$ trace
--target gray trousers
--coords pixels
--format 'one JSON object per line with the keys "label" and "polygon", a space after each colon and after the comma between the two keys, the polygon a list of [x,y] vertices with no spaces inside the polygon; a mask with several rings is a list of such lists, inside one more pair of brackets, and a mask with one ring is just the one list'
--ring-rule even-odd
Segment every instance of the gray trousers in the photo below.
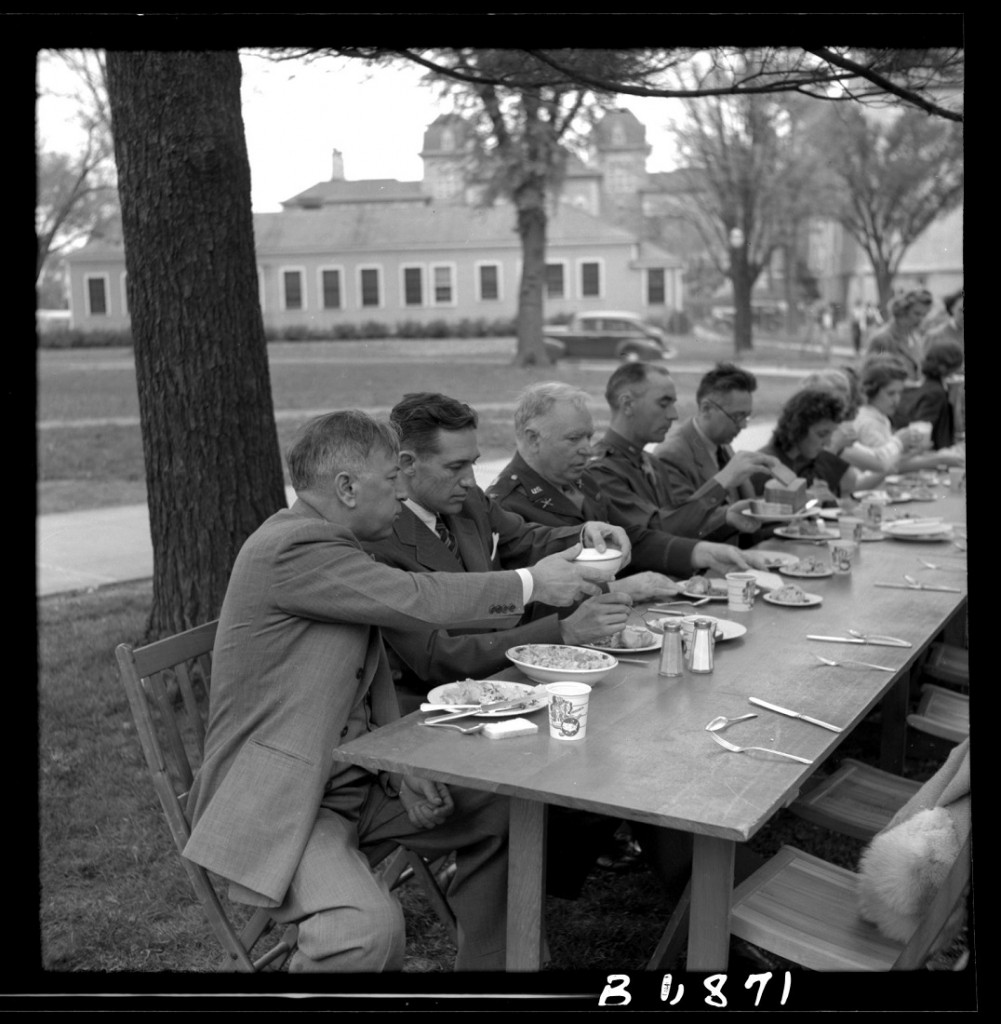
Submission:
{"label": "gray trousers", "polygon": [[388,798],[378,784],[364,783],[341,788],[325,796],[311,835],[285,899],[273,915],[281,923],[299,922],[298,948],[290,964],[290,971],[375,972],[401,970],[405,944],[404,918],[400,905],[383,880],[373,873],[367,854],[392,840],[432,860],[456,850],[456,871],[445,896],[456,918],[459,941],[455,970],[505,970],[509,801],[496,795],[450,786],[455,808],[448,821],[430,830],[414,829],[399,798]]}

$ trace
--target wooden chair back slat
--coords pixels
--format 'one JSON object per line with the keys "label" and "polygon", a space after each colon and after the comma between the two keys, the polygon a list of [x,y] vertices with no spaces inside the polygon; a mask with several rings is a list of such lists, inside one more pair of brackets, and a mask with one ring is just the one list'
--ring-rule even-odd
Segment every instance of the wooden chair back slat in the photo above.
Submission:
{"label": "wooden chair back slat", "polygon": [[[201,708],[194,684],[201,678],[201,668],[194,661],[190,672],[188,665],[182,662],[176,666],[176,676],[180,692],[185,708],[188,723],[193,733],[196,749],[201,752],[204,748],[205,730],[205,721],[202,714],[207,712],[207,688],[205,688]],[[189,756],[189,765],[191,760]]]}

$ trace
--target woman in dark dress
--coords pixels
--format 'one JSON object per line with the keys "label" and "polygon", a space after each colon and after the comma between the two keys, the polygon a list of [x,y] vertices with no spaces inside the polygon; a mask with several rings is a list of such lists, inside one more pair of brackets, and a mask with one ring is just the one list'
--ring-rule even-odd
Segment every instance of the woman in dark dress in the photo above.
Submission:
{"label": "woman in dark dress", "polygon": [[931,422],[932,426],[931,440],[933,449],[949,448],[956,442],[954,411],[944,380],[963,366],[964,356],[962,348],[954,341],[947,339],[930,343],[922,361],[923,381],[919,387],[904,395],[892,419],[893,427],[899,429],[917,421]]}
{"label": "woman in dark dress", "polygon": [[[836,498],[849,494],[853,488],[856,474],[848,462],[828,449],[828,444],[837,426],[845,418],[846,406],[840,396],[825,388],[804,388],[792,395],[783,408],[770,442],[759,450],[777,458],[798,476],[806,480],[809,489],[822,499],[831,495]],[[756,493],[762,494],[769,475],[761,474],[752,478]]]}

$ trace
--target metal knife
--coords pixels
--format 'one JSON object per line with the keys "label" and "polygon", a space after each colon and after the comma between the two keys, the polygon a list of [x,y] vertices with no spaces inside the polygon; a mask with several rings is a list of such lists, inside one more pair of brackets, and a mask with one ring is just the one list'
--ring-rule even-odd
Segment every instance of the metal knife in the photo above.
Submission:
{"label": "metal knife", "polygon": [[756,705],[773,711],[782,714],[811,723],[836,733],[843,732],[842,728],[823,721],[808,715],[796,712],[770,703],[754,697],[749,697],[749,701]]}
{"label": "metal knife", "polygon": [[884,582],[877,582],[873,585],[877,587],[900,589],[939,591],[955,593],[963,593],[962,589],[953,587],[922,584],[915,585]]}
{"label": "metal knife", "polygon": [[903,647],[909,648],[913,646],[911,643],[894,643],[884,640],[855,638],[855,637],[826,636],[818,635],[807,635],[807,639],[822,641],[861,644],[867,644],[880,646]]}
{"label": "metal knife", "polygon": [[450,722],[465,717],[496,711],[515,708],[524,706],[537,699],[527,695],[522,697],[492,702],[479,705],[469,710],[451,713],[432,719],[424,719],[424,724],[433,725],[442,722]]}

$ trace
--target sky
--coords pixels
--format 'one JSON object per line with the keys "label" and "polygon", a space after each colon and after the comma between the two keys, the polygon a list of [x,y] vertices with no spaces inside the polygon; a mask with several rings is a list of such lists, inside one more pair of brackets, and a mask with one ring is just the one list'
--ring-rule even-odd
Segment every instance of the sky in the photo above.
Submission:
{"label": "sky", "polygon": [[[252,206],[255,212],[278,212],[281,202],[332,176],[332,150],[341,150],[347,180],[374,178],[420,180],[424,171],[419,157],[425,128],[447,108],[430,87],[421,84],[422,70],[417,67],[373,70],[356,60],[330,58],[309,64],[300,61],[275,63],[246,53],[241,58],[243,68],[242,101],[252,185]],[[619,105],[630,109],[645,126],[652,151],[646,168],[652,172],[673,169],[673,148],[664,124],[678,107],[672,100],[621,97]],[[80,134],[72,128],[70,104],[45,96],[37,104],[38,131],[49,148],[71,151]],[[39,90],[69,88],[71,84],[56,74],[56,69],[43,62],[39,70]]]}

